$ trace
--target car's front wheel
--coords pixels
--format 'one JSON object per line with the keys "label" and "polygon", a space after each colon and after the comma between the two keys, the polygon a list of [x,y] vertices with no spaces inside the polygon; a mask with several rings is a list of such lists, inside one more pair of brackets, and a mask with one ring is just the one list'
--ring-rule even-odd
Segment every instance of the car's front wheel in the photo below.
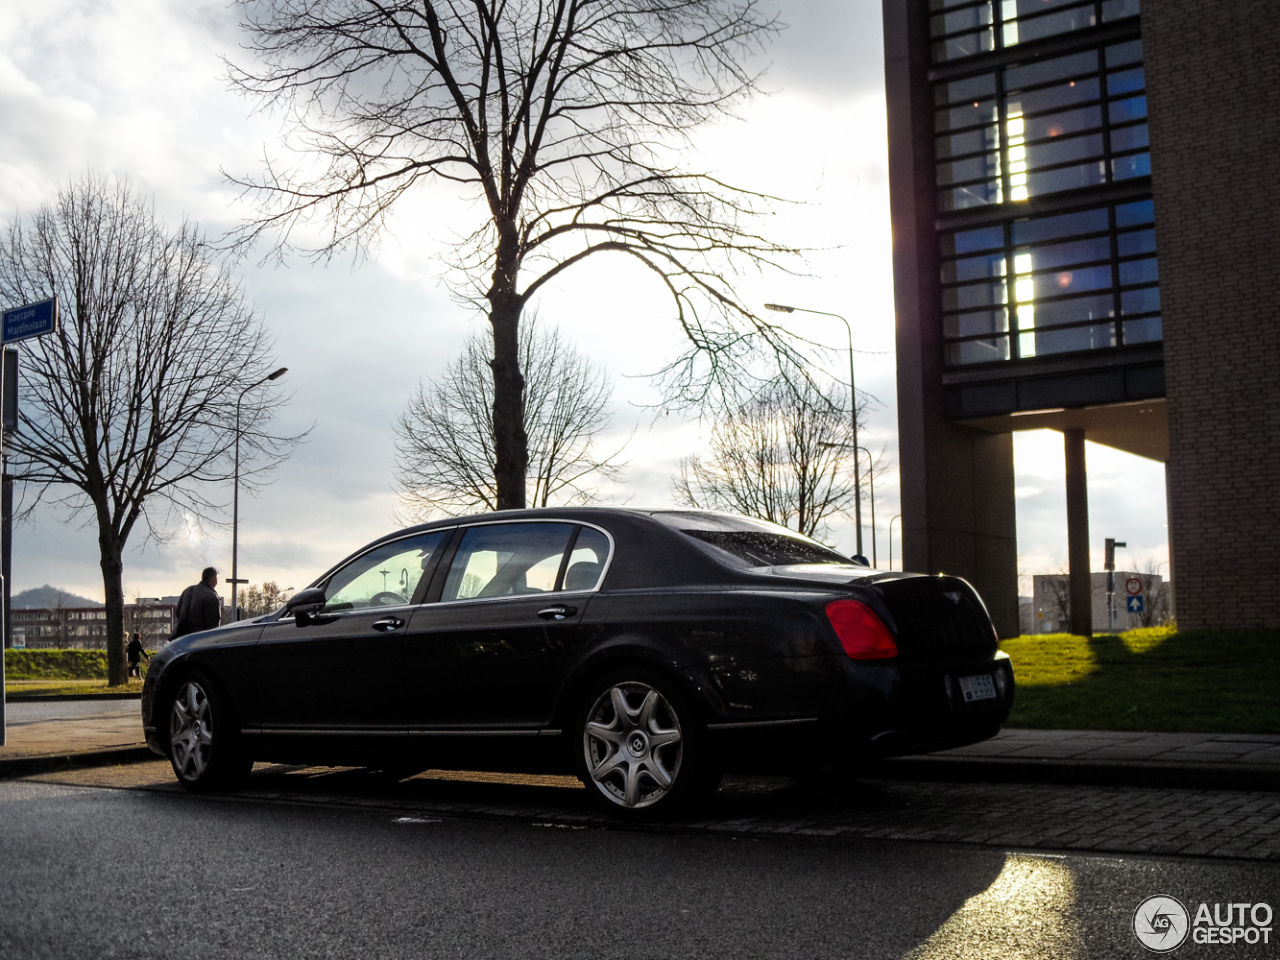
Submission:
{"label": "car's front wheel", "polygon": [[687,700],[671,682],[647,670],[633,669],[616,672],[592,686],[583,700],[576,727],[579,776],[597,803],[616,815],[630,819],[654,819],[671,816],[710,793],[719,780],[707,751],[705,731]]}
{"label": "car's front wheel", "polygon": [[210,678],[201,673],[191,673],[180,680],[169,703],[168,746],[169,759],[180,784],[193,791],[204,791],[232,786],[246,777],[252,766],[252,759],[243,752],[229,699]]}

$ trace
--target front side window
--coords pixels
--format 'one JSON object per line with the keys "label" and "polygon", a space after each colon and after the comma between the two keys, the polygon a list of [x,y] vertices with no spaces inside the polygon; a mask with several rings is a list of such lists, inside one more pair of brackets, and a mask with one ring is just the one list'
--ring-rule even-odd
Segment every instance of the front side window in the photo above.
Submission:
{"label": "front side window", "polygon": [[451,531],[445,530],[406,538],[381,545],[357,558],[334,574],[326,587],[325,611],[355,610],[409,604],[427,566],[437,551],[443,548]]}
{"label": "front side window", "polygon": [[484,599],[548,593],[555,590],[564,555],[576,526],[569,523],[520,523],[478,526],[467,530],[450,566],[441,598],[444,602],[472,599]]}

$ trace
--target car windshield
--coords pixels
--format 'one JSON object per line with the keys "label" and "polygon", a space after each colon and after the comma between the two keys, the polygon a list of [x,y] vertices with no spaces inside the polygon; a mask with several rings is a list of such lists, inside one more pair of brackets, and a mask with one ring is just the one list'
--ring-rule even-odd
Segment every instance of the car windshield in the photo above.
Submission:
{"label": "car windshield", "polygon": [[767,567],[803,564],[832,565],[850,565],[850,559],[817,542],[777,524],[741,517],[709,513],[657,512],[653,516],[690,537],[707,544],[728,555],[742,565],[753,567]]}

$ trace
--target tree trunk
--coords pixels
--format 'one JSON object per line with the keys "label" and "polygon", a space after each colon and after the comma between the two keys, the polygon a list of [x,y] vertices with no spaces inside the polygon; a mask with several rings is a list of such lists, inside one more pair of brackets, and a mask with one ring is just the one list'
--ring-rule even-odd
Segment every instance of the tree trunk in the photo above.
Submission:
{"label": "tree trunk", "polygon": [[106,647],[109,687],[128,683],[124,629],[124,608],[122,547],[108,533],[100,532],[100,566],[103,574],[106,614]]}
{"label": "tree trunk", "polygon": [[528,464],[528,440],[524,422],[524,380],[520,367],[519,342],[519,324],[523,303],[515,291],[516,266],[514,249],[503,241],[499,246],[498,262],[488,297],[491,305],[490,316],[494,340],[494,359],[491,364],[494,380],[493,423],[495,447],[495,480],[498,509],[517,509],[526,507],[526,480]]}

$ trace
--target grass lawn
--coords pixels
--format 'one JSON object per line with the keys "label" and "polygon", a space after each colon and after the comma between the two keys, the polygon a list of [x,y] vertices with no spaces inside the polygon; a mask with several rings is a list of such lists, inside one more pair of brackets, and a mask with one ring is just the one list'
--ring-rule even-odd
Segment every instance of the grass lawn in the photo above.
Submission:
{"label": "grass lawn", "polygon": [[25,695],[58,696],[79,694],[120,693],[141,694],[143,684],[141,680],[131,679],[126,686],[109,687],[105,678],[85,680],[68,680],[64,679],[7,681],[5,685],[5,694],[8,699],[16,695]]}
{"label": "grass lawn", "polygon": [[[83,650],[6,650],[5,655],[5,692],[7,697],[17,694],[35,694],[51,696],[93,693],[141,693],[142,680],[131,680],[127,686],[108,687],[106,656],[105,651]],[[143,660],[142,671],[144,675],[149,661]]]}
{"label": "grass lawn", "polygon": [[1280,735],[1280,630],[1204,631],[1184,632],[1156,628],[1088,638],[1062,634],[1024,636],[1001,642],[1013,663],[1018,690],[1008,726],[1047,729],[1081,729],[1259,734]]}

